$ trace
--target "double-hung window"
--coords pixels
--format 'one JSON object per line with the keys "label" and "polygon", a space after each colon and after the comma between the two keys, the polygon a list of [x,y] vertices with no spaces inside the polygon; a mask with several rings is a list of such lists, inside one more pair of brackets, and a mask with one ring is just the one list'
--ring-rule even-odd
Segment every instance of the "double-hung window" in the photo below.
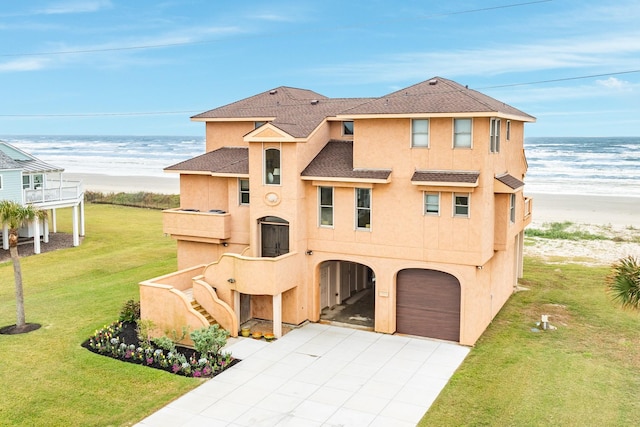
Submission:
{"label": "double-hung window", "polygon": [[412,130],[412,134],[411,147],[429,147],[429,119],[414,119],[411,122]]}
{"label": "double-hung window", "polygon": [[440,215],[440,193],[428,193],[424,192],[424,215]]}
{"label": "double-hung window", "polygon": [[491,118],[490,123],[490,152],[495,153],[500,153],[500,132],[501,120],[496,118]]}
{"label": "double-hung window", "polygon": [[279,185],[281,181],[280,156],[280,149],[270,148],[265,150],[264,157],[265,184],[272,185]]}
{"label": "double-hung window", "polygon": [[371,189],[361,188],[355,188],[356,208],[356,229],[370,229],[371,223]]}
{"label": "double-hung window", "polygon": [[470,199],[470,195],[467,193],[462,194],[460,193],[454,193],[454,216],[459,217],[469,217]]}
{"label": "double-hung window", "polygon": [[511,223],[515,223],[516,215],[516,195],[514,194],[510,194],[510,221]]}
{"label": "double-hung window", "polygon": [[333,227],[333,187],[319,187],[319,220],[320,226],[329,227]]}
{"label": "double-hung window", "polygon": [[250,202],[249,181],[248,179],[239,179],[239,204],[242,205],[249,205]]}
{"label": "double-hung window", "polygon": [[455,118],[454,121],[454,148],[472,148],[472,119],[468,118]]}

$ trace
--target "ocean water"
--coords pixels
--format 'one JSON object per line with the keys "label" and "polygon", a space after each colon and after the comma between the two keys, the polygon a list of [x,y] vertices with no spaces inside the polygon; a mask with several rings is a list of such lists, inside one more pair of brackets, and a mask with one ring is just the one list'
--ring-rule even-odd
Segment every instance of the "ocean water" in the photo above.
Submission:
{"label": "ocean water", "polygon": [[[525,139],[525,148],[529,169],[525,180],[527,193],[577,194],[582,195],[615,195],[640,197],[640,137],[577,138],[561,137],[531,137]],[[8,142],[51,164],[62,167],[69,173],[95,173],[120,176],[169,176],[163,172],[163,168],[204,153],[205,145],[204,137],[182,136],[0,136],[0,140]]]}
{"label": "ocean water", "polygon": [[625,196],[640,197],[640,137],[600,137],[596,138],[582,137],[531,137],[525,139],[525,151],[529,167],[525,180],[527,193]]}
{"label": "ocean water", "polygon": [[164,168],[204,153],[205,147],[204,137],[184,136],[21,136],[0,136],[0,139],[21,149],[48,163],[64,168],[67,173],[91,173],[118,176],[145,176],[162,177],[175,176],[163,172]]}

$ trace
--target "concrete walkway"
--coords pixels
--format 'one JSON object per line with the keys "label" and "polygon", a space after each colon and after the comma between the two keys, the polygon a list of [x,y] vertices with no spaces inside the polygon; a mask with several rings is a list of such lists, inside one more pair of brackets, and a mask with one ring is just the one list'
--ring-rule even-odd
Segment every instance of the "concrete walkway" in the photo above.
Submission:
{"label": "concrete walkway", "polygon": [[249,338],[235,340],[228,348],[241,362],[166,406],[137,424],[141,427],[184,426],[306,426],[415,426],[426,412],[468,353],[468,348],[450,343],[385,334],[313,323],[290,332],[280,339],[270,343]]}

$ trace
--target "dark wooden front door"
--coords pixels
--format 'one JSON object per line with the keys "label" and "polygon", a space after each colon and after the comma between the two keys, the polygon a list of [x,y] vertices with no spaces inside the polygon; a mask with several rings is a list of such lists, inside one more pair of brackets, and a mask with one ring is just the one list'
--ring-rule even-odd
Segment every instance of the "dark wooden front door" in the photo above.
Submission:
{"label": "dark wooden front door", "polygon": [[399,272],[397,278],[397,298],[396,331],[401,333],[459,342],[460,332],[460,299],[461,295],[459,282],[454,276],[440,271],[420,269],[407,269]]}
{"label": "dark wooden front door", "polygon": [[276,257],[285,254],[289,252],[289,228],[288,224],[261,223],[262,257]]}

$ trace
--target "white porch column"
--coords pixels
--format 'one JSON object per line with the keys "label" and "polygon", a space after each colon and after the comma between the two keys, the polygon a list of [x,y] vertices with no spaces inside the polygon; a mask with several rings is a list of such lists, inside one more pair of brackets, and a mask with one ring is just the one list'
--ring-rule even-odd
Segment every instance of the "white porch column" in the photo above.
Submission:
{"label": "white porch column", "polygon": [[44,218],[43,221],[43,242],[45,243],[49,243],[49,227],[48,218]]}
{"label": "white porch column", "polygon": [[56,208],[52,209],[52,217],[53,233],[57,233],[57,225],[56,212]]}
{"label": "white porch column", "polygon": [[33,222],[34,242],[34,253],[36,254],[40,254],[41,252],[40,239],[40,220],[36,218]]}
{"label": "white porch column", "polygon": [[72,210],[72,219],[73,245],[74,247],[79,246],[78,224],[78,207],[79,206],[75,205]]}
{"label": "white porch column", "polygon": [[282,337],[282,294],[280,293],[273,296],[273,332],[275,337],[278,338]]}
{"label": "white porch column", "polygon": [[6,225],[4,225],[2,230],[3,242],[3,248],[4,250],[8,250],[9,248],[9,233],[8,226]]}
{"label": "white porch column", "polygon": [[233,299],[234,305],[233,309],[237,320],[238,326],[240,326],[240,292],[238,291],[232,291],[233,293]]}
{"label": "white porch column", "polygon": [[85,235],[85,218],[84,205],[84,201],[83,199],[80,203],[80,235],[84,237]]}

